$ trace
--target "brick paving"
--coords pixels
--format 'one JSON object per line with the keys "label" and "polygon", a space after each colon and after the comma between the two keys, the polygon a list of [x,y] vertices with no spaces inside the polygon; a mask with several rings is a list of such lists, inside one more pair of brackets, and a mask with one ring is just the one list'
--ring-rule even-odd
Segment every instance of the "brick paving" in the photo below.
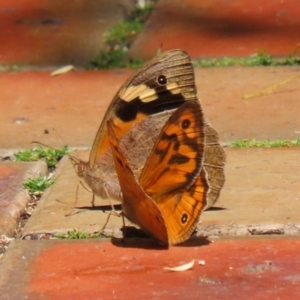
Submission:
{"label": "brick paving", "polygon": [[[114,239],[112,243],[99,240],[63,241],[15,241],[7,253],[1,266],[0,278],[2,299],[167,299],[235,299],[239,294],[244,300],[261,299],[297,299],[300,293],[300,265],[299,254],[300,238],[278,238],[274,237],[252,238],[228,238],[192,240],[185,246],[172,247],[168,250],[160,248],[149,241],[141,240],[137,241],[127,240],[126,244]],[[197,260],[193,269],[183,272],[172,272],[162,269],[166,267],[172,267],[187,263],[193,260]],[[198,260],[204,260],[206,265],[198,265]]]}
{"label": "brick paving", "polygon": [[[231,299],[242,294],[244,299],[298,299],[300,294],[299,286],[299,218],[297,213],[300,207],[299,149],[227,149],[226,183],[215,208],[203,213],[198,235],[209,235],[209,238],[195,237],[183,245],[162,250],[149,239],[128,239],[122,244],[118,238],[76,241],[68,240],[14,240],[4,256],[0,256],[0,299],[110,299],[114,298],[147,299],[200,299]],[[127,70],[91,71],[77,71],[57,77],[50,77],[50,65],[74,63],[82,66],[99,50],[102,44],[102,34],[107,28],[122,18],[131,5],[130,1],[122,1],[121,6],[105,1],[77,2],[71,7],[65,0],[56,5],[46,1],[0,1],[1,29],[0,38],[0,63],[24,63],[29,67],[36,66],[37,70],[14,73],[0,73],[0,153],[2,158],[17,149],[30,147],[31,140],[38,140],[55,147],[65,144],[51,129],[55,129],[72,148],[89,148],[108,104],[119,87],[133,71]],[[300,13],[294,0],[274,1],[270,4],[235,0],[223,7],[223,1],[173,1],[161,0],[131,50],[132,55],[152,57],[162,42],[164,50],[176,47],[185,49],[194,57],[248,55],[263,49],[274,55],[288,55],[298,43]],[[235,67],[229,68],[196,69],[196,84],[204,111],[219,132],[222,143],[226,144],[232,140],[248,138],[265,139],[297,139],[300,133],[299,104],[299,77],[264,96],[243,101],[242,95],[257,92],[300,73],[300,67],[260,67],[248,68]],[[87,210],[71,217],[65,217],[76,197],[77,178],[66,157],[58,167],[56,184],[45,193],[37,210],[24,229],[24,234],[56,232],[78,229],[92,232],[100,227],[107,215],[100,211]],[[21,184],[24,177],[44,171],[40,163],[24,163],[0,162],[0,232],[10,236],[15,228],[17,219],[28,200]],[[193,259],[204,259],[207,264],[182,273],[165,272],[162,267],[180,265]],[[108,227],[114,232],[119,232],[121,219],[113,216]],[[80,205],[90,205],[91,194],[81,190]],[[72,204],[65,205],[56,200]]]}

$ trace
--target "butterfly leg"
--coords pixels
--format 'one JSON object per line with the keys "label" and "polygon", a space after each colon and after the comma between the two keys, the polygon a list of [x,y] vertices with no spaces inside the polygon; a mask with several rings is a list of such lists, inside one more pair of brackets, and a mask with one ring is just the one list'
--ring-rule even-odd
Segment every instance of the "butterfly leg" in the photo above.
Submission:
{"label": "butterfly leg", "polygon": [[123,225],[122,229],[123,237],[121,241],[122,244],[126,243],[125,242],[127,228],[126,230],[125,217],[125,216],[123,212],[121,212],[122,219]]}
{"label": "butterfly leg", "polygon": [[[93,208],[95,205],[95,195],[92,190],[88,189],[82,182],[83,181],[79,181],[80,184],[84,189],[93,194],[91,203],[92,205]],[[78,193],[78,190],[77,191]]]}
{"label": "butterfly leg", "polygon": [[91,203],[93,208],[95,205],[95,195],[93,192],[92,201]]}
{"label": "butterfly leg", "polygon": [[[79,184],[80,185],[89,192],[92,192],[92,191],[86,188],[83,183],[79,180],[79,183],[77,183],[76,190],[76,197],[75,202],[73,206],[71,211],[68,213],[64,215],[66,216],[70,216],[80,213],[81,211],[74,212],[75,208],[77,208],[76,205],[78,201],[79,188]],[[95,196],[94,192],[93,194],[92,200],[91,204],[92,202],[92,207],[94,207]]]}
{"label": "butterfly leg", "polygon": [[115,212],[117,216],[118,215],[120,214],[116,211],[116,210],[113,204],[112,204],[110,196],[108,191],[106,187],[104,185],[104,190],[107,196],[107,198],[111,207],[111,212]]}
{"label": "butterfly leg", "polygon": [[76,204],[78,201],[78,197],[79,185],[77,182],[76,191],[76,195],[75,202],[73,206],[71,211],[69,213],[65,214],[66,217],[74,215],[79,213],[81,211],[78,211],[74,213],[75,207],[76,209]]}
{"label": "butterfly leg", "polygon": [[96,232],[97,234],[101,234],[105,235],[105,233],[103,232],[107,225],[110,219],[111,215],[114,215],[118,217],[121,217],[122,213],[123,212],[118,213],[118,212],[114,210],[110,212],[107,218],[105,223],[104,224],[101,229]]}

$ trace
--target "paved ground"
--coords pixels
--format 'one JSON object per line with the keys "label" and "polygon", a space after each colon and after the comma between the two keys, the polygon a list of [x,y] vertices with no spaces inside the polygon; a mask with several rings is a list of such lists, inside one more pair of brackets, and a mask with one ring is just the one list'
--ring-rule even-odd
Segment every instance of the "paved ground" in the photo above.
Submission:
{"label": "paved ground", "polygon": [[[5,88],[1,91],[1,101],[5,102],[6,113],[0,115],[0,121],[4,126],[0,133],[3,148],[19,148],[30,147],[30,141],[37,140],[56,147],[61,146],[65,143],[73,147],[90,147],[101,120],[109,103],[122,84],[133,71],[115,70],[96,72],[77,71],[61,76],[51,77],[48,72],[23,72],[10,74],[0,73],[0,85]],[[251,94],[265,89],[298,74],[300,67],[259,67],[247,68],[233,67],[231,68],[212,68],[196,69],[196,80],[199,96],[203,105],[203,110],[217,129],[223,142],[246,138],[269,139],[276,139],[281,138],[294,139],[299,136],[300,126],[300,119],[298,118],[300,77],[274,90],[273,94],[246,100],[241,98],[246,94]],[[65,142],[58,138],[57,131],[63,138]],[[44,134],[46,128],[51,134]],[[52,132],[53,127],[56,132]]]}
{"label": "paved ground", "polygon": [[[125,245],[116,240],[111,243],[104,242],[100,240],[68,241],[40,241],[33,246],[31,241],[15,241],[1,266],[4,272],[0,273],[0,280],[3,284],[1,292],[2,299],[181,299],[236,299],[237,294],[242,295],[242,299],[298,299],[300,292],[300,268],[299,253],[300,242],[299,238],[222,238],[206,240],[193,240],[185,247],[173,247],[167,250],[159,248],[148,241],[127,241]],[[166,267],[172,267],[192,261],[197,260],[193,269],[185,272],[172,272],[162,269]],[[205,266],[198,265],[198,260],[205,260]]]}
{"label": "paved ground", "polygon": [[[199,299],[200,295],[206,299],[232,299],[239,293],[246,299],[296,299],[300,297],[299,282],[300,263],[299,256],[300,165],[298,148],[264,149],[225,149],[227,155],[226,172],[226,183],[216,207],[202,214],[199,234],[210,238],[196,237],[182,246],[159,250],[150,239],[127,240],[123,245],[116,236],[111,240],[87,240],[81,241],[61,240],[39,241],[18,239],[11,244],[5,255],[0,257],[0,299],[110,299],[114,298],[147,299]],[[107,106],[116,91],[132,71],[128,70],[94,71],[77,71],[57,77],[50,77],[50,65],[73,63],[81,67],[100,49],[103,32],[112,24],[118,21],[131,5],[131,1],[121,1],[119,6],[108,1],[78,1],[71,8],[65,0],[58,5],[48,1],[0,1],[0,61],[6,64],[22,62],[38,70],[15,73],[0,73],[0,154],[4,159],[17,149],[30,147],[31,140],[38,140],[55,147],[66,143],[72,147],[89,148]],[[161,0],[131,50],[132,54],[152,56],[163,41],[163,50],[176,47],[186,49],[193,57],[210,56],[242,56],[264,49],[273,54],[286,55],[299,43],[300,15],[296,1],[272,1],[271,5],[258,2],[232,1],[224,7],[223,1],[173,1]],[[223,145],[233,140],[246,138],[267,139],[296,139],[300,136],[299,102],[300,94],[299,77],[266,96],[243,100],[242,95],[256,92],[300,74],[300,67],[266,67],[245,68],[228,68],[196,69],[196,83],[205,113],[219,132]],[[38,233],[61,232],[74,229],[91,231],[98,230],[106,219],[107,212],[86,210],[71,217],[65,217],[75,201],[77,178],[67,158],[58,165],[56,184],[46,192],[37,209],[24,228],[24,237]],[[39,163],[14,163],[4,160],[0,165],[0,234],[11,235],[16,227],[16,222],[29,198],[20,185],[23,179],[45,171],[44,165]],[[193,260],[205,259],[205,266],[196,265],[193,269],[182,273],[166,272],[162,267],[179,265]],[[78,205],[85,206],[90,205],[91,195],[80,188]],[[108,229],[120,235],[121,219],[112,216]],[[65,143],[52,131],[53,127],[63,137]]]}

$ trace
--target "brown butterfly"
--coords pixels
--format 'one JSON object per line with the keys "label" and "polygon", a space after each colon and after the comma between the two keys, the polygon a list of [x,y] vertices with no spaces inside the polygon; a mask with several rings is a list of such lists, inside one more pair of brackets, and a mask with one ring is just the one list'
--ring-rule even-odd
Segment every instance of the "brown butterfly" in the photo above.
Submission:
{"label": "brown butterfly", "polygon": [[182,242],[189,238],[197,225],[201,211],[205,207],[209,187],[205,172],[202,168],[203,162],[205,137],[204,126],[204,117],[199,103],[195,101],[188,101],[180,106],[171,116],[164,126],[138,179],[137,180],[122,152],[118,139],[115,133],[115,127],[112,122],[108,120],[108,131],[115,164],[123,196],[122,209],[125,216],[132,222],[137,224],[148,233],[162,243],[172,245]]}
{"label": "brown butterfly", "polygon": [[[75,166],[78,175],[83,178],[93,192],[100,197],[121,200],[121,191],[113,161],[107,130],[107,121],[111,120],[122,151],[132,171],[138,176],[142,171],[151,150],[163,126],[174,110],[186,102],[193,101],[198,101],[195,83],[193,66],[187,53],[181,50],[171,50],[158,55],[149,61],[122,86],[112,101],[103,119],[94,141],[88,162],[84,162],[78,159],[71,158]],[[206,155],[204,159],[206,161],[208,181],[211,186],[209,191],[208,202],[211,206],[217,199],[221,188],[224,182],[223,166],[225,158],[224,152],[218,141],[218,136],[215,130],[206,121],[205,126],[205,151]]]}

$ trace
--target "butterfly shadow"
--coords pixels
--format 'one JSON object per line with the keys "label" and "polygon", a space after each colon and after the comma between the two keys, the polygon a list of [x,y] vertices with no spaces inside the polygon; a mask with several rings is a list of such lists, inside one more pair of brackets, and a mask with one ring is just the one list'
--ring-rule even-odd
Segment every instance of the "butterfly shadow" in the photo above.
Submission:
{"label": "butterfly shadow", "polygon": [[56,200],[57,202],[69,205],[71,207],[71,211],[64,216],[68,217],[81,213],[88,211],[99,211],[111,213],[113,211],[121,211],[122,209],[122,208],[121,204],[107,205],[94,205],[76,206],[72,206],[68,204],[70,203],[66,203],[57,199]]}
{"label": "butterfly shadow", "polygon": [[98,211],[109,212],[114,210],[117,211],[121,211],[122,209],[121,203],[116,205],[115,206],[114,204],[113,209],[111,205],[103,205],[85,206],[76,206],[74,207],[75,209],[91,211]]}
{"label": "butterfly shadow", "polygon": [[[133,226],[127,226],[120,229],[125,237],[121,238],[114,237],[110,240],[114,246],[124,248],[141,248],[151,250],[155,249],[156,250],[166,250],[171,246],[161,244],[151,237],[144,232],[144,231]],[[191,238],[183,243],[178,244],[173,247],[192,247],[207,246],[212,242],[206,237],[202,236],[196,237],[198,236],[192,236]]]}
{"label": "butterfly shadow", "polygon": [[213,211],[218,211],[227,210],[227,208],[221,207],[211,206],[213,207],[209,207],[206,211],[206,212]]}
{"label": "butterfly shadow", "polygon": [[168,245],[164,245],[160,244],[155,240],[148,235],[141,229],[137,228],[133,226],[126,226],[122,228],[121,227],[122,234],[123,232],[123,237],[112,237],[111,241],[114,246],[124,248],[140,248],[152,250],[154,249],[159,250],[166,250],[168,249]]}
{"label": "butterfly shadow", "polygon": [[191,237],[186,241],[182,243],[176,245],[173,247],[196,247],[207,246],[212,243],[208,238],[207,236],[197,236],[195,235]]}

